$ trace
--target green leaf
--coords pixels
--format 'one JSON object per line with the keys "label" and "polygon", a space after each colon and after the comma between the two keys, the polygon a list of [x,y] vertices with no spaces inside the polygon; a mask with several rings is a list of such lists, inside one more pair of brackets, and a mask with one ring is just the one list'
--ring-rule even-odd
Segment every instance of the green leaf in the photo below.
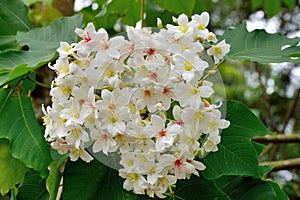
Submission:
{"label": "green leaf", "polygon": [[20,94],[16,97],[11,95],[11,91],[5,89],[1,89],[0,92],[0,138],[6,138],[10,140],[11,152],[13,156],[23,162],[26,166],[34,169],[39,172],[42,177],[46,177],[48,174],[47,166],[51,163],[52,160],[49,152],[50,148],[48,144],[44,139],[43,134],[37,121],[35,117],[33,109],[31,104],[30,97],[24,97],[20,96]]}
{"label": "green leaf", "polygon": [[46,180],[39,176],[39,173],[38,173],[33,170],[29,170],[26,174],[24,181],[22,183],[18,193],[17,198],[19,200],[49,200],[49,194],[47,193],[46,186]]}
{"label": "green leaf", "polygon": [[9,146],[9,141],[5,139],[0,139],[0,195],[4,195],[17,184],[21,182],[24,178],[27,169],[26,166],[17,159],[12,157]]}
{"label": "green leaf", "polygon": [[278,185],[273,182],[269,181],[264,181],[260,179],[256,179],[252,177],[232,176],[225,176],[219,179],[215,180],[214,181],[214,182],[217,188],[218,188],[224,192],[233,200],[254,200],[252,199],[259,200],[273,199],[280,200],[288,200],[288,196],[280,189]]}
{"label": "green leaf", "polygon": [[164,1],[158,0],[153,0],[153,2],[157,4],[162,8],[174,13],[179,14],[184,13],[188,15],[189,16],[191,15],[193,10],[195,6],[195,0],[184,0],[186,1],[178,0],[162,0]]}
{"label": "green leaf", "polygon": [[290,8],[294,8],[296,5],[296,0],[282,0],[284,4],[288,6]]}
{"label": "green leaf", "polygon": [[41,28],[33,29],[25,33],[21,32],[17,33],[17,40],[20,45],[27,45],[29,49],[28,51],[7,51],[0,54],[0,81],[1,79],[1,74],[4,73],[5,79],[0,82],[0,86],[7,82],[37,68],[50,61],[56,55],[56,50],[59,46],[60,41],[63,41],[71,43],[76,40],[76,35],[74,31],[76,27],[82,27],[83,25],[82,19],[81,15],[75,15],[71,17],[61,18],[56,20],[48,26]]}
{"label": "green leaf", "polygon": [[220,199],[224,200],[228,199],[233,200],[253,200],[251,199],[260,200],[271,199],[284,200],[288,199],[287,195],[273,182],[269,181],[264,181],[260,179],[256,179],[252,177],[232,176],[224,176],[218,179],[210,180],[200,177],[193,176],[188,180],[178,180],[175,190],[174,199],[187,200],[196,200],[200,199],[203,200]]}
{"label": "green leaf", "polygon": [[[293,59],[293,54],[300,54],[300,47],[296,46],[300,39],[296,38],[291,39],[284,36],[278,33],[274,34],[270,34],[262,30],[255,30],[251,32],[248,32],[245,24],[241,24],[234,29],[230,29],[224,32],[225,33],[221,36],[221,40],[224,39],[231,45],[230,51],[227,55],[227,59],[235,59],[243,61],[246,60],[255,61],[263,64],[287,62],[300,63],[300,59],[298,58]],[[283,49],[282,48],[288,45],[288,47]]]}
{"label": "green leaf", "polygon": [[223,175],[246,175],[251,176],[258,177],[262,176],[262,172],[258,164],[257,156],[260,154],[262,146],[254,144],[251,140],[252,137],[265,135],[270,133],[262,123],[246,106],[241,103],[234,101],[227,101],[227,108],[226,119],[230,121],[230,127],[222,131],[221,136],[222,137],[221,142],[218,146],[219,150],[213,153],[209,153],[207,156],[203,158],[203,162],[207,167],[202,173],[206,178],[213,179],[220,177]]}
{"label": "green leaf", "polygon": [[65,168],[64,176],[63,199],[99,199],[122,200],[127,200],[136,199],[136,195],[135,195],[130,192],[123,190],[123,181],[118,175],[117,171],[109,168],[103,164],[96,160],[94,160],[90,163],[87,163],[81,160],[75,161],[77,162],[68,161]]}
{"label": "green leaf", "polygon": [[1,0],[0,3],[0,30],[1,28],[0,35],[0,51],[3,50],[10,48],[13,48],[17,46],[16,38],[15,37],[18,31],[27,31],[31,29],[32,25],[29,19],[28,14],[28,9],[21,0]]}
{"label": "green leaf", "polygon": [[47,179],[46,180],[46,187],[49,194],[50,195],[49,200],[55,200],[57,195],[58,190],[60,182],[62,176],[58,168],[58,164],[56,162],[52,162],[48,167],[49,171],[49,175]]}
{"label": "green leaf", "polygon": [[264,10],[268,18],[272,17],[279,13],[281,10],[281,0],[264,0]]}
{"label": "green leaf", "polygon": [[127,25],[134,26],[140,19],[141,0],[123,0],[121,1],[112,1],[106,5],[99,15],[98,17],[94,18],[94,21],[98,28],[102,27],[108,29],[113,28],[119,18],[122,22],[123,23]]}
{"label": "green leaf", "polygon": [[206,200],[219,199],[226,200],[226,199],[230,200],[228,196],[218,187],[213,183],[215,182],[202,178],[204,177],[197,177],[193,175],[190,179],[186,180],[179,180],[176,185],[175,194],[175,199],[188,200],[198,200],[196,199]]}
{"label": "green leaf", "polygon": [[256,10],[256,9],[260,8],[263,2],[263,0],[251,0],[251,5],[252,11]]}

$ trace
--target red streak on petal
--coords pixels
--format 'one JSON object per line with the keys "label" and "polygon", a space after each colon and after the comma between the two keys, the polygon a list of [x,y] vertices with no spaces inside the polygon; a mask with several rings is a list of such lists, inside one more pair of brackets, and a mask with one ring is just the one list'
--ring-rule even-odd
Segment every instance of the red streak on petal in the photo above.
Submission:
{"label": "red streak on petal", "polygon": [[145,89],[144,92],[144,97],[149,97],[149,99],[152,95],[152,94],[151,90],[147,89]]}
{"label": "red streak on petal", "polygon": [[154,55],[155,53],[155,49],[153,48],[151,48],[147,50],[147,55],[150,57]]}
{"label": "red streak on petal", "polygon": [[179,121],[175,123],[181,126],[185,125],[184,124],[184,122],[183,121]]}
{"label": "red streak on petal", "polygon": [[163,137],[167,135],[167,131],[165,129],[161,129],[158,134],[160,137]]}
{"label": "red streak on petal", "polygon": [[90,35],[88,34],[90,33],[85,33],[87,34],[82,37],[84,41],[84,43],[86,43],[90,41],[91,39]]}
{"label": "red streak on petal", "polygon": [[183,164],[182,159],[181,157],[180,159],[178,159],[174,162],[175,168],[178,168],[178,171],[181,172]]}

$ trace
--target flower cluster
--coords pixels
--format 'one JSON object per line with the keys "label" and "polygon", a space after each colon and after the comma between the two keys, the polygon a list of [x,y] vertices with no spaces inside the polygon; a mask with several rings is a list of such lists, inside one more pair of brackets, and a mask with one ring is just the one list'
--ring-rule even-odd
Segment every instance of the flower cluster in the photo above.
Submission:
{"label": "flower cluster", "polygon": [[212,83],[206,80],[203,76],[210,65],[200,57],[206,52],[213,57],[216,65],[228,52],[230,47],[224,40],[218,43],[216,36],[207,29],[209,14],[205,12],[200,15],[193,15],[190,22],[187,16],[183,14],[173,20],[177,25],[168,25],[157,32],[153,32],[148,28],[128,28],[126,40],[122,35],[109,38],[107,33],[103,28],[96,31],[94,25],[89,23],[85,29],[76,29],[75,32],[83,39],[79,42],[72,44],[61,42],[58,49],[59,57],[55,64],[49,67],[57,72],[57,76],[53,82],[50,93],[52,97],[52,107],[44,108],[45,137],[60,154],[68,153],[73,162],[79,158],[89,163],[93,158],[86,149],[90,144],[94,153],[101,152],[105,154],[116,152],[120,155],[120,164],[119,175],[125,179],[123,186],[126,190],[132,190],[138,194],[146,194],[152,197],[156,195],[163,198],[169,187],[179,179],[189,178],[192,174],[199,175],[198,170],[205,170],[205,165],[196,159],[198,154],[217,151],[217,145],[221,140],[219,130],[229,127],[229,122],[221,118],[221,113],[216,105],[209,101],[214,92]]}

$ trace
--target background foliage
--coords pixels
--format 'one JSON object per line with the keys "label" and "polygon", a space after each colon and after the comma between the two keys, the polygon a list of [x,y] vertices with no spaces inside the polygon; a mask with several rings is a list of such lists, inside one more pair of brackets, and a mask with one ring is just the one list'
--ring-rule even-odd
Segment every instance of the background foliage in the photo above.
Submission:
{"label": "background foliage", "polygon": [[[299,6],[295,0],[249,0],[245,1],[221,0],[217,1],[207,0],[164,0],[146,0],[144,6],[145,26],[156,26],[156,18],[160,17],[164,23],[172,23],[172,17],[184,12],[188,15],[205,11],[211,13],[210,29],[220,34],[231,46],[231,51],[227,56],[227,60],[220,68],[226,89],[227,99],[233,99],[243,102],[227,101],[226,119],[231,120],[231,126],[222,132],[222,140],[217,153],[209,154],[201,160],[208,167],[199,178],[193,176],[190,180],[179,181],[173,193],[169,194],[169,199],[253,199],[300,199],[299,178],[299,170],[300,162],[293,163],[291,159],[297,159],[300,154],[299,140],[300,116],[298,100],[300,91],[299,77],[295,79],[295,71],[298,67],[300,53],[299,38],[287,38],[299,31],[300,21]],[[122,189],[122,179],[118,176],[118,172],[109,168],[96,160],[89,164],[80,161],[74,162],[69,161],[66,156],[61,156],[52,150],[43,137],[43,128],[41,121],[41,104],[49,102],[48,90],[41,86],[50,85],[53,75],[45,66],[57,57],[56,49],[61,41],[76,42],[74,31],[75,27],[82,27],[90,21],[98,28],[106,28],[111,35],[124,30],[126,25],[135,25],[140,18],[141,1],[131,0],[95,0],[79,11],[74,11],[74,0],[23,0],[1,0],[0,5],[0,174],[0,199],[55,199],[59,197],[67,199],[147,199],[147,197],[133,194]],[[268,24],[272,19],[281,33],[271,34],[263,30],[248,31],[245,24],[246,20]],[[285,139],[275,142],[261,141],[257,143],[254,136],[279,135],[295,137],[294,143],[287,143]],[[291,164],[286,166],[282,165],[282,159]],[[274,181],[265,181],[269,177]]]}

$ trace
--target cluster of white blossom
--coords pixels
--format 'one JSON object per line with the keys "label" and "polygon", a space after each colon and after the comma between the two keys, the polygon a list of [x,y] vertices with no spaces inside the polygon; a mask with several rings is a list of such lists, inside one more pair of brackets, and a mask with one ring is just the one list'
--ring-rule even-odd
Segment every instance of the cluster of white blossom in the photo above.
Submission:
{"label": "cluster of white blossom", "polygon": [[218,151],[217,145],[221,140],[219,130],[229,127],[229,122],[221,118],[221,114],[217,105],[208,102],[214,92],[212,83],[203,78],[205,71],[209,66],[201,57],[206,51],[208,55],[213,56],[216,65],[229,51],[230,45],[226,44],[224,40],[218,43],[216,36],[207,29],[209,14],[204,12],[200,15],[193,15],[190,22],[185,14],[173,19],[175,25],[168,25],[157,32],[153,32],[148,28],[129,28],[127,32],[127,38],[120,36],[109,38],[107,32],[102,28],[96,31],[93,24],[89,23],[85,29],[76,29],[75,32],[83,39],[79,42],[72,44],[61,42],[58,49],[59,57],[55,64],[49,67],[56,71],[57,75],[51,87],[52,105],[44,109],[45,137],[60,154],[68,153],[73,162],[79,158],[89,163],[93,158],[85,148],[91,144],[94,153],[101,151],[105,154],[116,152],[121,156],[119,175],[126,179],[123,185],[126,190],[132,190],[136,193],[163,198],[171,185],[175,184],[178,179],[190,178],[191,174],[199,175],[198,170],[205,170],[204,164],[195,159],[199,153],[203,155],[208,152]]}

